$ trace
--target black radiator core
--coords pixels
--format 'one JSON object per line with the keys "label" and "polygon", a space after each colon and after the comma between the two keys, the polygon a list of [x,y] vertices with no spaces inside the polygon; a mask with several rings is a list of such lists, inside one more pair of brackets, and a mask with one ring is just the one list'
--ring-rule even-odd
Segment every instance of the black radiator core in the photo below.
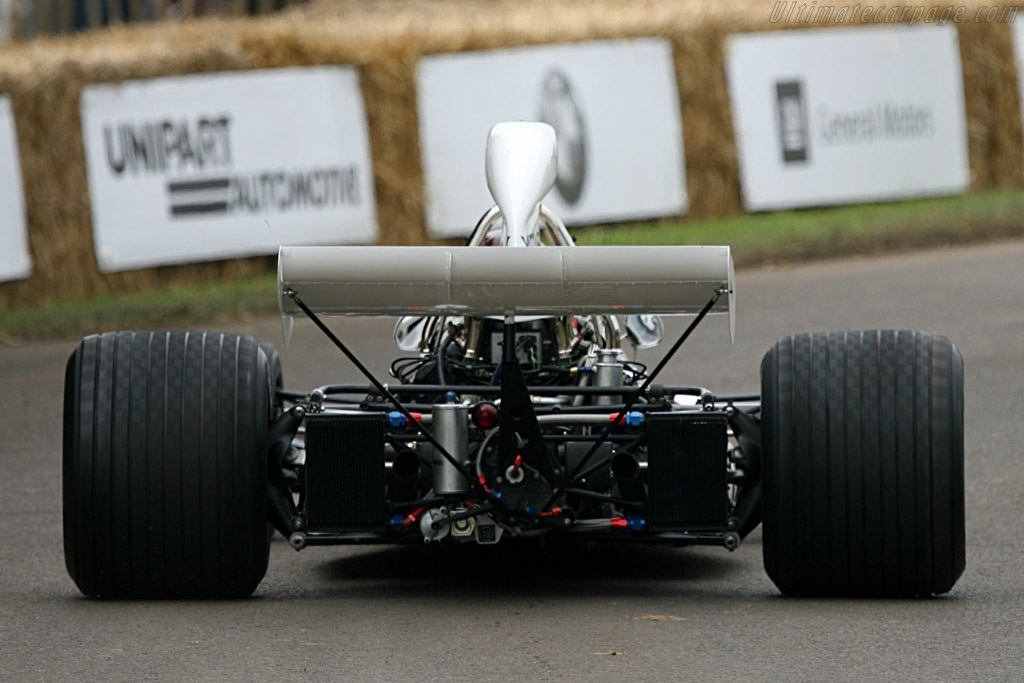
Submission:
{"label": "black radiator core", "polygon": [[727,422],[724,415],[716,413],[674,414],[661,415],[648,413],[647,420],[648,459],[648,527],[653,531],[687,530],[698,531],[716,531],[725,529],[728,512],[727,481]]}
{"label": "black radiator core", "polygon": [[304,510],[309,530],[352,531],[370,531],[385,528],[387,511],[385,493],[385,415],[312,415],[306,421],[306,446]]}

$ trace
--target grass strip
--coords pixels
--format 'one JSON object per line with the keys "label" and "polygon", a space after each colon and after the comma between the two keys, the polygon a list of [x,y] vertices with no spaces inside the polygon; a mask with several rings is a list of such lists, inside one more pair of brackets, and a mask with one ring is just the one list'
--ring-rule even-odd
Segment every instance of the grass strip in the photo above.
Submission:
{"label": "grass strip", "polygon": [[196,329],[222,320],[235,320],[277,312],[276,274],[269,273],[226,283],[206,283],[184,286],[178,286],[143,292],[98,295],[87,299],[68,299],[38,306],[17,307],[0,311],[0,343],[16,343],[27,340],[73,338],[96,332],[121,329]]}
{"label": "grass strip", "polygon": [[980,192],[957,197],[924,199],[895,203],[867,204],[830,208],[738,215],[718,219],[695,221],[665,220],[643,223],[583,228],[574,231],[580,245],[609,245],[720,244],[731,245],[736,265],[747,266],[825,258],[847,255],[876,253],[899,249],[934,246],[1024,235],[1024,192],[1015,189]]}

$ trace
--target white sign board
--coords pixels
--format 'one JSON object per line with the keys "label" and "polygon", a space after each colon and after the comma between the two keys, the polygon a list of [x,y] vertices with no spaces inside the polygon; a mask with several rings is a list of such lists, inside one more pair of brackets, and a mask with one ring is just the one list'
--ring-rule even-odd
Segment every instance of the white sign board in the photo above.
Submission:
{"label": "white sign board", "polygon": [[727,47],[727,78],[740,167],[743,202],[748,211],[869,201],[963,192],[970,184],[962,75],[956,29],[951,26],[850,28],[771,32],[733,36]]}
{"label": "white sign board", "polygon": [[97,260],[102,271],[109,271],[277,252],[279,245],[359,243],[373,242],[377,234],[368,131],[357,71],[349,66],[223,73],[89,86],[82,91],[81,109]]}
{"label": "white sign board", "polygon": [[0,281],[24,279],[30,275],[32,269],[27,236],[22,182],[14,121],[9,97],[0,96]]}
{"label": "white sign board", "polygon": [[1019,100],[1022,110],[1022,117],[1024,117],[1024,22],[1013,22],[1011,26],[1014,56],[1017,68],[1019,96]]}
{"label": "white sign board", "polygon": [[558,178],[556,187],[543,202],[568,223],[576,224],[683,214],[687,207],[681,118],[670,43],[657,38],[622,41],[604,41],[431,56],[420,60],[417,80],[419,124],[427,195],[427,226],[431,235],[439,237],[465,236],[493,202],[485,184],[484,153],[487,134],[492,125],[502,121],[539,120],[553,125],[558,136]]}

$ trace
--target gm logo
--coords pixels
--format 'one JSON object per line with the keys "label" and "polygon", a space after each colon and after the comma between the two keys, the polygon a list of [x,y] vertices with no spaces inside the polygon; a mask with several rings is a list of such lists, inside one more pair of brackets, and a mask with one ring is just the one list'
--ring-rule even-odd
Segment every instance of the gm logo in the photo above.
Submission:
{"label": "gm logo", "polygon": [[802,91],[802,83],[798,81],[776,81],[777,113],[780,145],[784,164],[807,161],[809,150],[809,134],[805,103]]}

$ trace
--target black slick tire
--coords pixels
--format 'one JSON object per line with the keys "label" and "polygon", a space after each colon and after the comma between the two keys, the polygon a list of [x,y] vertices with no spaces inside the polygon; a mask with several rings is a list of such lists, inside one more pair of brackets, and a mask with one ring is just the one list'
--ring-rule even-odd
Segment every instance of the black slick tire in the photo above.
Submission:
{"label": "black slick tire", "polygon": [[119,332],[85,337],[72,354],[67,365],[65,383],[63,466],[64,544],[67,570],[79,589],[88,596],[124,598],[236,598],[250,595],[266,573],[269,550],[266,503],[267,461],[267,430],[271,401],[268,358],[252,338],[230,334],[194,332]]}
{"label": "black slick tire", "polygon": [[965,568],[963,444],[963,363],[959,350],[944,337],[920,331],[869,331],[795,335],[779,339],[762,361],[763,493],[763,547],[765,570],[780,591],[789,595],[908,597],[947,593]]}

